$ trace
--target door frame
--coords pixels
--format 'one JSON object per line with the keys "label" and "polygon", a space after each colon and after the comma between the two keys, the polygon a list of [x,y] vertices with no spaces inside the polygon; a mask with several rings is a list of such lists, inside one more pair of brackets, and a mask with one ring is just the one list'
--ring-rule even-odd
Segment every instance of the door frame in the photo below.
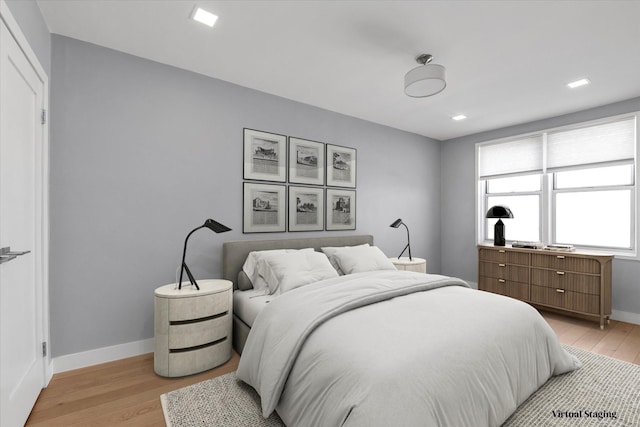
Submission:
{"label": "door frame", "polygon": [[40,152],[36,151],[35,165],[36,169],[36,195],[37,243],[38,247],[34,249],[36,269],[35,274],[36,283],[40,291],[40,301],[43,338],[47,346],[47,353],[43,360],[44,383],[43,388],[47,386],[53,374],[51,359],[50,342],[49,277],[49,229],[50,225],[49,210],[49,137],[50,122],[49,107],[49,78],[17,22],[13,16],[5,0],[0,0],[0,18],[13,36],[43,84],[44,90],[42,107],[46,112],[46,119],[43,125],[42,140],[40,144]]}

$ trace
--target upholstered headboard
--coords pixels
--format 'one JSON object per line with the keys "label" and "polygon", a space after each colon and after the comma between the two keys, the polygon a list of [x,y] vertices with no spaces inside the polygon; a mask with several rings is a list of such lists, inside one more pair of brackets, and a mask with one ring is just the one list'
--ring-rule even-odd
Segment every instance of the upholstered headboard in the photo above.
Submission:
{"label": "upholstered headboard", "polygon": [[369,235],[353,235],[349,236],[336,236],[271,240],[260,240],[232,241],[223,243],[223,278],[234,282],[234,289],[238,288],[237,278],[248,255],[252,251],[279,249],[300,249],[312,247],[316,250],[320,250],[321,247],[340,246],[352,246],[364,244],[373,244],[373,236]]}

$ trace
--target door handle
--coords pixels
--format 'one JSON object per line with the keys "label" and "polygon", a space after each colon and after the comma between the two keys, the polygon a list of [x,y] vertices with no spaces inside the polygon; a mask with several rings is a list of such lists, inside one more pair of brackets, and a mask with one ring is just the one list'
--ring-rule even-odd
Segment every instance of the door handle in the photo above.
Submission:
{"label": "door handle", "polygon": [[29,253],[31,251],[12,251],[11,252],[10,247],[2,247],[4,248],[0,248],[0,264],[5,263],[14,259],[18,257],[19,256]]}

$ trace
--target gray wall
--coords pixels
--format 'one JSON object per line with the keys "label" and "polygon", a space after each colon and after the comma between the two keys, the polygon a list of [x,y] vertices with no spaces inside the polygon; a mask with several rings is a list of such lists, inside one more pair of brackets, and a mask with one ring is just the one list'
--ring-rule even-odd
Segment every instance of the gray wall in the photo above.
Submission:
{"label": "gray wall", "polygon": [[[413,255],[427,258],[430,272],[440,271],[440,144],[433,140],[262,93],[69,38],[52,35],[51,194],[51,332],[53,357],[153,337],[153,289],[174,281],[186,234],[210,216],[234,229],[230,233],[216,235],[202,229],[189,240],[188,263],[196,277],[221,277],[221,242],[231,240],[316,236],[323,234],[371,233],[384,251],[393,256],[403,248],[407,234],[388,225],[401,216],[411,229]],[[246,127],[356,148],[358,155],[357,182],[357,231],[242,235],[242,129]]]}
{"label": "gray wall", "polygon": [[[442,273],[477,282],[477,256],[475,230],[475,143],[575,123],[636,111],[640,111],[640,97],[629,100],[572,114],[468,136],[443,142],[441,150],[442,189],[441,193],[442,241]],[[640,314],[640,262],[632,260],[616,259],[614,263],[613,282],[613,309],[629,313]]]}
{"label": "gray wall", "polygon": [[30,45],[48,76],[51,76],[51,37],[41,12],[35,0],[5,0],[11,13],[19,25]]}

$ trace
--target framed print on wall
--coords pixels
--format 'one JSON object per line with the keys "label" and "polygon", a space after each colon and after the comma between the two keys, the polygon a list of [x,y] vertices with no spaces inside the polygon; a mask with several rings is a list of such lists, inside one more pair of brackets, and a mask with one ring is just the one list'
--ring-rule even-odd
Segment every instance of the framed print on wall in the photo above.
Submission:
{"label": "framed print on wall", "polygon": [[356,230],[356,190],[326,189],[326,231],[339,230]]}
{"label": "framed print on wall", "polygon": [[282,232],[286,231],[286,197],[284,185],[270,184],[264,184],[245,182],[243,185],[243,233]]}
{"label": "framed print on wall", "polygon": [[325,155],[324,143],[289,137],[289,182],[293,183],[317,185],[324,185]]}
{"label": "framed print on wall", "polygon": [[356,188],[356,149],[327,144],[326,154],[327,186]]}
{"label": "framed print on wall", "polygon": [[287,153],[286,146],[286,136],[244,128],[244,158],[243,179],[282,182],[286,182],[286,157]]}
{"label": "framed print on wall", "polygon": [[289,186],[289,193],[288,198],[289,202],[288,227],[288,231],[322,231],[324,228],[324,188],[293,186]]}

